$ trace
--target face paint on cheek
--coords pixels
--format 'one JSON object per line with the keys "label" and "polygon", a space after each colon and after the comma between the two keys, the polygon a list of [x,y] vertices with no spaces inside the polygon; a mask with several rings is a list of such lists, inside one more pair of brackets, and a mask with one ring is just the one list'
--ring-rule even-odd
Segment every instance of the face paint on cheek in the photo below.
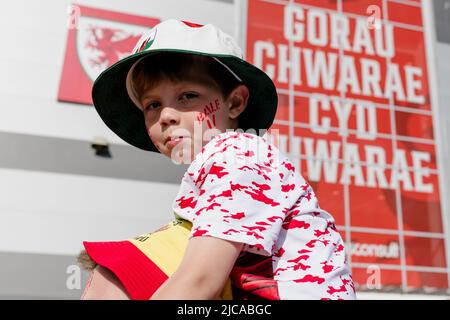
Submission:
{"label": "face paint on cheek", "polygon": [[[197,116],[197,119],[200,124],[206,120],[209,128],[210,129],[216,126],[216,119],[215,115],[220,109],[220,103],[218,99],[217,98],[214,102],[210,101],[209,104],[205,105],[203,112],[199,112]],[[211,123],[211,119],[207,116],[211,116],[212,120],[212,125]]]}

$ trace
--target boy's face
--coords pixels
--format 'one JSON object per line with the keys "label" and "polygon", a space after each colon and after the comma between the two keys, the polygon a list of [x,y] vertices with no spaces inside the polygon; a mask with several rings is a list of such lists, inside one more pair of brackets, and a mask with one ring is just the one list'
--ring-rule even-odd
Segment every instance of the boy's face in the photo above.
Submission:
{"label": "boy's face", "polygon": [[[147,131],[152,141],[161,153],[171,158],[173,162],[189,164],[201,150],[204,145],[210,140],[214,134],[237,128],[237,118],[236,111],[231,108],[232,103],[224,99],[221,92],[215,87],[190,81],[173,82],[168,79],[164,79],[155,86],[142,93],[141,100]],[[182,135],[180,139],[174,138]]]}

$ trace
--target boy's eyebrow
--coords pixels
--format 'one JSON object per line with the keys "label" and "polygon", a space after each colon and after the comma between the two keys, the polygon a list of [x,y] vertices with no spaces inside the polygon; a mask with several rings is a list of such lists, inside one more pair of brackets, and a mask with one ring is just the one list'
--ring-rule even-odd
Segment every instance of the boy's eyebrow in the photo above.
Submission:
{"label": "boy's eyebrow", "polygon": [[[201,86],[208,87],[208,84],[204,84],[199,82],[189,81],[179,81],[181,82],[177,82],[174,86],[176,90],[184,89],[184,87],[193,86]],[[157,98],[159,97],[158,94],[154,93],[151,90],[150,92],[144,93],[141,97],[141,101],[145,100],[145,99],[153,97],[153,98]]]}
{"label": "boy's eyebrow", "polygon": [[142,101],[148,98],[153,98],[158,97],[158,96],[152,93],[145,93],[147,94],[143,94],[140,100]]}
{"label": "boy's eyebrow", "polygon": [[[158,94],[151,91],[144,93],[140,98],[140,102],[142,106],[143,104],[143,102],[147,99],[159,99],[159,95]],[[179,88],[183,89],[183,84],[175,84],[176,90],[179,90]]]}
{"label": "boy's eyebrow", "polygon": [[207,86],[207,84],[199,81],[189,80],[183,80],[176,83],[175,82],[175,87],[180,88],[182,88],[186,86]]}
{"label": "boy's eyebrow", "polygon": [[153,94],[144,94],[143,96],[139,98],[139,102],[140,104],[139,108],[142,110],[145,106],[144,107],[144,102],[146,102],[146,100],[158,99],[157,97],[153,96],[151,95]]}

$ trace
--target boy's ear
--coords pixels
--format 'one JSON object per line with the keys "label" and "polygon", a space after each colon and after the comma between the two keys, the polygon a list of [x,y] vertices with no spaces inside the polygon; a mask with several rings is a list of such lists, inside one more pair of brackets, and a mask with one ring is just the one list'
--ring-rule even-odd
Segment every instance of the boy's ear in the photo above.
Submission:
{"label": "boy's ear", "polygon": [[228,99],[229,107],[229,114],[230,118],[235,119],[244,111],[247,106],[247,104],[249,96],[249,92],[248,87],[243,84],[240,84],[231,92]]}

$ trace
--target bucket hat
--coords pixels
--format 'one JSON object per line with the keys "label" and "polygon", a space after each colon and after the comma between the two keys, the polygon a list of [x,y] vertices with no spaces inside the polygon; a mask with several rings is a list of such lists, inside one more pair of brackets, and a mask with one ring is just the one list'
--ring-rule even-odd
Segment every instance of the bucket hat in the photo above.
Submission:
{"label": "bucket hat", "polygon": [[237,79],[249,88],[249,97],[247,106],[239,117],[239,126],[241,130],[255,129],[257,134],[263,135],[265,130],[269,129],[273,122],[276,114],[278,100],[275,85],[268,75],[259,68],[244,60],[241,50],[232,37],[211,24],[202,25],[173,19],[169,19],[157,24],[142,36],[129,56],[120,60],[103,71],[94,82],[92,92],[92,98],[96,110],[105,124],[123,140],[132,145],[141,149],[160,153],[147,134],[143,113],[135,96],[131,79],[131,75],[134,67],[142,58],[152,59],[152,55],[165,52],[175,52],[207,56],[213,58],[224,67],[224,72],[231,72]]}

